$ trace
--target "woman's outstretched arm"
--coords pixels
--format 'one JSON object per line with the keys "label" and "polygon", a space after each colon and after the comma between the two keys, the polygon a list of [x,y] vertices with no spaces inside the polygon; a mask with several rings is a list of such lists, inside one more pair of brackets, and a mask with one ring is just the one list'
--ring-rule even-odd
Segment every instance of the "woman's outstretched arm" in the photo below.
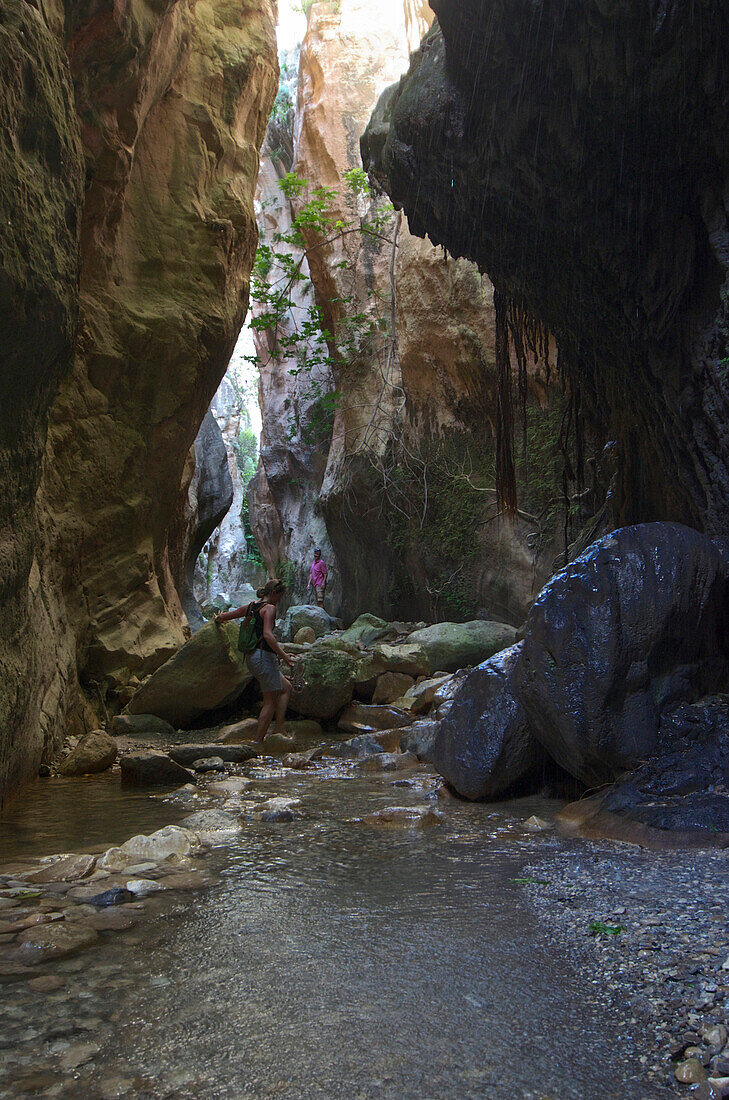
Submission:
{"label": "woman's outstretched arm", "polygon": [[225,612],[220,612],[214,616],[214,621],[216,624],[236,619],[245,616],[250,605],[251,604]]}

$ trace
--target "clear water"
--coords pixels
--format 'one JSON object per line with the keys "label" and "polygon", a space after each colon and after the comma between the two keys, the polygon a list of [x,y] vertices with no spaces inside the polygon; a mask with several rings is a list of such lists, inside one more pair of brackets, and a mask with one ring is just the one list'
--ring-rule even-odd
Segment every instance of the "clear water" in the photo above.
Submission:
{"label": "clear water", "polygon": [[[207,857],[219,874],[218,884],[193,896],[157,902],[151,919],[80,956],[44,968],[65,980],[62,990],[41,994],[19,984],[4,987],[0,1022],[0,1097],[16,1097],[28,1081],[43,1081],[38,1095],[71,1097],[280,1098],[342,1098],[544,1100],[641,1100],[665,1094],[641,1081],[635,1037],[606,1011],[598,986],[550,948],[545,928],[537,923],[515,879],[530,857],[562,841],[527,835],[519,822],[536,811],[544,816],[555,808],[529,801],[498,807],[445,804],[445,822],[425,830],[378,829],[355,820],[381,806],[422,803],[432,781],[423,775],[421,789],[392,787],[392,777],[355,777],[344,767],[312,774],[254,770],[256,792],[299,796],[308,817],[290,824],[248,825],[238,840]],[[87,1064],[65,1072],[61,1060],[76,1044],[88,1042],[97,1048]]]}
{"label": "clear water", "polygon": [[158,791],[122,787],[119,774],[109,773],[103,775],[72,778],[39,779],[29,786],[0,815],[0,867],[11,860],[20,860],[64,851],[91,852],[120,843],[140,832],[150,832],[177,821],[186,811],[172,807],[160,798]]}

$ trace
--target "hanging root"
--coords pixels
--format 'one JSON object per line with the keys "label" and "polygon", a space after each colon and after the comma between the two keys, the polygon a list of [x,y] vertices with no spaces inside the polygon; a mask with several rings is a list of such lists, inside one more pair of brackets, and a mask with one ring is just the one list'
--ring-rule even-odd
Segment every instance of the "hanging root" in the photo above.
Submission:
{"label": "hanging root", "polygon": [[496,486],[498,507],[501,512],[511,516],[515,515],[518,505],[514,456],[514,414],[512,377],[508,325],[508,300],[495,288],[494,293],[495,319],[495,343],[497,374],[496,468]]}
{"label": "hanging root", "polygon": [[535,367],[542,364],[548,381],[550,373],[549,350],[549,334],[545,326],[528,313],[522,300],[510,299],[495,289],[494,294],[496,337],[497,397],[496,445],[496,488],[499,511],[513,517],[518,511],[518,500],[514,454],[515,418],[515,401],[512,365],[512,348],[517,368],[517,399],[521,410],[522,430],[522,451],[525,459],[527,450],[527,422],[528,366],[530,358]]}

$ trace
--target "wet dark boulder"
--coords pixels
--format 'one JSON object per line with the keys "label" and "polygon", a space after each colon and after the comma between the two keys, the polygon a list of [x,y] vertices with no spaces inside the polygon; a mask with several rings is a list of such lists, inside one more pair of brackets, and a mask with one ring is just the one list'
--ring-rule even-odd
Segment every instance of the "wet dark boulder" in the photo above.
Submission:
{"label": "wet dark boulder", "polygon": [[653,847],[681,844],[702,847],[729,847],[729,695],[703,699],[697,704],[681,704],[663,716],[660,724],[657,756],[597,794],[567,806],[560,815],[561,823],[588,836],[605,836]]}
{"label": "wet dark boulder", "polygon": [[654,523],[623,528],[595,542],[585,553],[550,580],[537,599],[528,618],[515,688],[534,734],[558,764],[588,785],[598,785],[672,751],[668,728],[679,703],[690,703],[723,687],[729,677],[729,566],[712,540],[680,524]]}
{"label": "wet dark boulder", "polygon": [[164,753],[152,751],[146,751],[124,755],[120,759],[122,782],[128,785],[146,786],[159,785],[183,785],[194,780],[192,773],[181,766]]}
{"label": "wet dark boulder", "polygon": [[703,700],[695,705],[681,704],[662,717],[659,730],[659,753],[656,758],[643,764],[609,791],[603,803],[604,811],[620,814],[657,830],[704,831],[729,834],[729,695]]}
{"label": "wet dark boulder", "polygon": [[430,757],[437,770],[460,795],[473,800],[497,797],[532,771],[536,774],[546,758],[545,752],[528,727],[526,716],[517,696],[515,680],[523,643],[518,643],[491,658],[471,671],[460,684],[447,715],[440,724]]}
{"label": "wet dark boulder", "polygon": [[206,744],[193,743],[184,744],[171,748],[168,755],[176,764],[187,767],[206,759],[216,758],[225,763],[238,764],[244,763],[257,755],[257,747],[251,744],[230,745],[226,744]]}

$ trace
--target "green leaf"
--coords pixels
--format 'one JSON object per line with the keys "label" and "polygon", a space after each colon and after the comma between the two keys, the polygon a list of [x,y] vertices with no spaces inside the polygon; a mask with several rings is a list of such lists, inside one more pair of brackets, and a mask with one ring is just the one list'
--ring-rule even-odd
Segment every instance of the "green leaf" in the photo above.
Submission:
{"label": "green leaf", "polygon": [[595,920],[589,923],[588,930],[589,934],[595,936],[617,936],[626,930],[625,926],[608,924]]}

